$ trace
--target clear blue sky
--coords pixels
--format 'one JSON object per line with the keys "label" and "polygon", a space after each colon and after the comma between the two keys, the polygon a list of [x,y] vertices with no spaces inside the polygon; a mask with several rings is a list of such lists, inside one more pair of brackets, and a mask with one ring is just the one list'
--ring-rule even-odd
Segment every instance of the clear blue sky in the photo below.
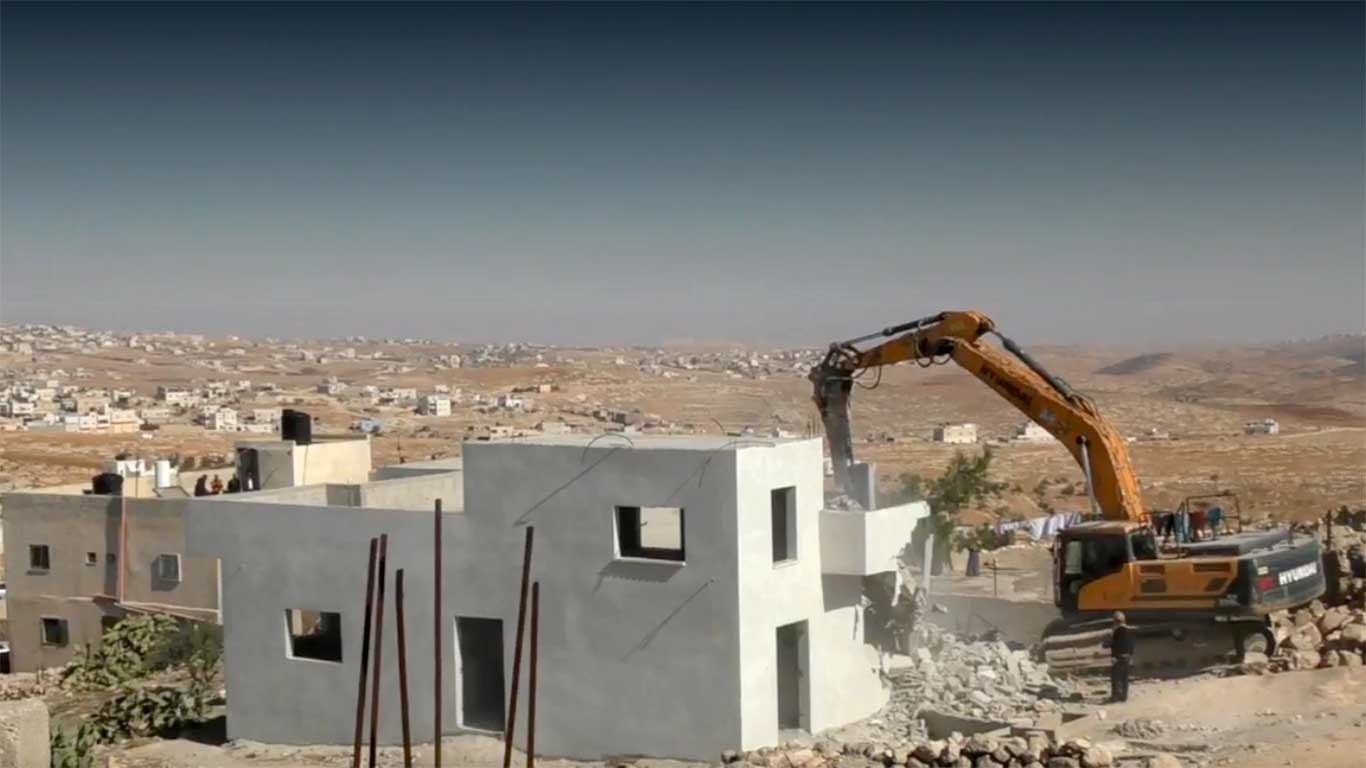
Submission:
{"label": "clear blue sky", "polygon": [[424,335],[460,340],[525,339],[555,342],[645,342],[688,338],[820,344],[947,308],[981,308],[1022,341],[1267,340],[1366,329],[1363,4],[846,5],[62,4],[5,2],[0,12],[0,320],[267,335]]}

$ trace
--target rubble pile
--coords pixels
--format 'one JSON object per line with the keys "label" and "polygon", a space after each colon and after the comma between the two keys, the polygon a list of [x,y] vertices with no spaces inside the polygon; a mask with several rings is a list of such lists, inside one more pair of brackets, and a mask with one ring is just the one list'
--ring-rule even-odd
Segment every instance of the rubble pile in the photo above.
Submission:
{"label": "rubble pile", "polygon": [[1330,515],[1331,523],[1331,533],[1326,533],[1325,547],[1328,552],[1326,560],[1331,566],[1336,562],[1336,573],[1330,572],[1325,574],[1330,589],[1329,602],[1366,610],[1366,508],[1354,510],[1343,507]]}
{"label": "rubble pile", "polygon": [[822,740],[811,746],[760,749],[745,753],[729,751],[722,755],[723,763],[738,766],[758,766],[762,768],[862,768],[901,766],[908,768],[929,768],[934,765],[952,768],[1107,768],[1116,764],[1113,755],[1101,746],[1079,738],[1054,745],[1044,733],[1035,733],[1025,736],[994,736],[979,734],[965,737],[954,732],[948,739],[904,742],[893,745],[864,742],[839,743]]}
{"label": "rubble pile", "polygon": [[1309,605],[1293,612],[1281,611],[1271,616],[1272,626],[1277,642],[1276,662],[1281,668],[1298,669],[1341,666],[1362,666],[1366,661],[1366,609],[1344,605],[1326,607],[1321,601],[1315,600]]}
{"label": "rubble pile", "polygon": [[894,728],[901,723],[913,728],[923,709],[954,715],[1001,722],[1030,718],[1057,710],[1059,700],[1073,698],[1070,686],[1049,676],[1046,665],[1032,660],[1028,650],[1014,649],[1002,641],[966,641],[935,626],[926,624],[916,629],[918,642],[907,665],[888,673],[893,689],[890,703],[880,717]]}

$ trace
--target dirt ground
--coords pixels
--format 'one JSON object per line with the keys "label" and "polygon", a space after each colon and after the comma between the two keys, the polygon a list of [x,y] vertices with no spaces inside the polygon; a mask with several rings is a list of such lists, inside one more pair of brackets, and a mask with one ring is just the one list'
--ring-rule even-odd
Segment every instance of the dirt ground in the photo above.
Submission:
{"label": "dirt ground", "polygon": [[1174,730],[1147,743],[1130,745],[1137,751],[1168,751],[1198,765],[1224,765],[1242,768],[1283,768],[1290,765],[1318,768],[1363,768],[1366,764],[1366,668],[1341,667],[1263,676],[1216,677],[1210,676],[1174,680],[1134,683],[1129,702],[1105,708],[1105,719],[1085,735],[1100,742],[1121,739],[1113,730],[1122,722],[1138,718],[1158,719]]}
{"label": "dirt ground", "polygon": [[[1118,757],[1167,752],[1194,766],[1361,768],[1366,765],[1366,668],[1333,668],[1265,676],[1216,677],[1209,675],[1179,680],[1134,682],[1128,703],[1108,706],[1081,735],[1112,748]],[[123,768],[168,768],[191,765],[200,768],[272,768],[350,765],[351,751],[344,747],[295,747],[239,742],[217,747],[186,740],[169,740],[128,747],[114,753],[112,766]],[[501,765],[502,742],[486,736],[461,736],[443,740],[443,765],[484,768]],[[1160,720],[1168,732],[1148,739],[1127,739],[1115,731],[1121,723],[1141,718]],[[401,749],[379,749],[380,766],[402,766]],[[541,759],[538,764],[556,768],[593,768],[604,764]],[[662,760],[637,761],[644,768],[682,768],[696,764]],[[415,765],[432,765],[431,745],[418,745],[413,756]],[[513,764],[525,765],[519,753]]]}

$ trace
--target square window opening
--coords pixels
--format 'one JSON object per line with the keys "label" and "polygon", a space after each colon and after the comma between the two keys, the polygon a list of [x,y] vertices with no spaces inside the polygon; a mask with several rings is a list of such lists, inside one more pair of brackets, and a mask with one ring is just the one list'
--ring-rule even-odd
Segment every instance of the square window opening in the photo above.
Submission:
{"label": "square window opening", "polygon": [[41,645],[62,647],[68,645],[68,625],[65,619],[44,616],[41,620]]}
{"label": "square window opening", "polygon": [[772,556],[774,564],[797,560],[797,539],[795,486],[771,490],[771,514]]}
{"label": "square window opening", "polygon": [[48,545],[30,545],[29,549],[30,559],[30,569],[44,571],[50,570],[50,549]]}
{"label": "square window opening", "polygon": [[154,574],[158,581],[165,583],[179,583],[181,579],[180,555],[173,553],[165,553],[157,556],[154,565]]}
{"label": "square window opening", "polygon": [[97,565],[99,560],[97,552],[87,552],[85,562],[87,566]]}
{"label": "square window opening", "polygon": [[289,642],[289,657],[296,659],[309,659],[321,661],[340,663],[342,659],[341,619],[339,613],[301,609],[287,609],[285,613],[286,629]]}
{"label": "square window opening", "polygon": [[616,510],[617,555],[622,558],[636,558],[680,562],[685,561],[685,514],[682,507],[652,507],[618,506]]}

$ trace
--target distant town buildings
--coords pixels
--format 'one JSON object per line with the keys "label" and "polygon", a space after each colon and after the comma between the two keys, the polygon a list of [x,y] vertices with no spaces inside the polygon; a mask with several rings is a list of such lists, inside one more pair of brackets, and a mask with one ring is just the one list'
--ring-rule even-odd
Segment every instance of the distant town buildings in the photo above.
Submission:
{"label": "distant town buildings", "polygon": [[1266,419],[1246,422],[1244,426],[1245,434],[1252,435],[1277,435],[1280,431],[1280,425],[1274,418],[1267,418]]}
{"label": "distant town buildings", "polygon": [[970,423],[962,423],[960,424],[943,424],[934,428],[933,438],[935,442],[950,444],[973,444],[977,442],[978,437],[976,424]]}
{"label": "distant town buildings", "polygon": [[451,415],[451,400],[449,396],[440,394],[422,395],[419,402],[418,411],[419,415],[430,416],[443,417]]}

